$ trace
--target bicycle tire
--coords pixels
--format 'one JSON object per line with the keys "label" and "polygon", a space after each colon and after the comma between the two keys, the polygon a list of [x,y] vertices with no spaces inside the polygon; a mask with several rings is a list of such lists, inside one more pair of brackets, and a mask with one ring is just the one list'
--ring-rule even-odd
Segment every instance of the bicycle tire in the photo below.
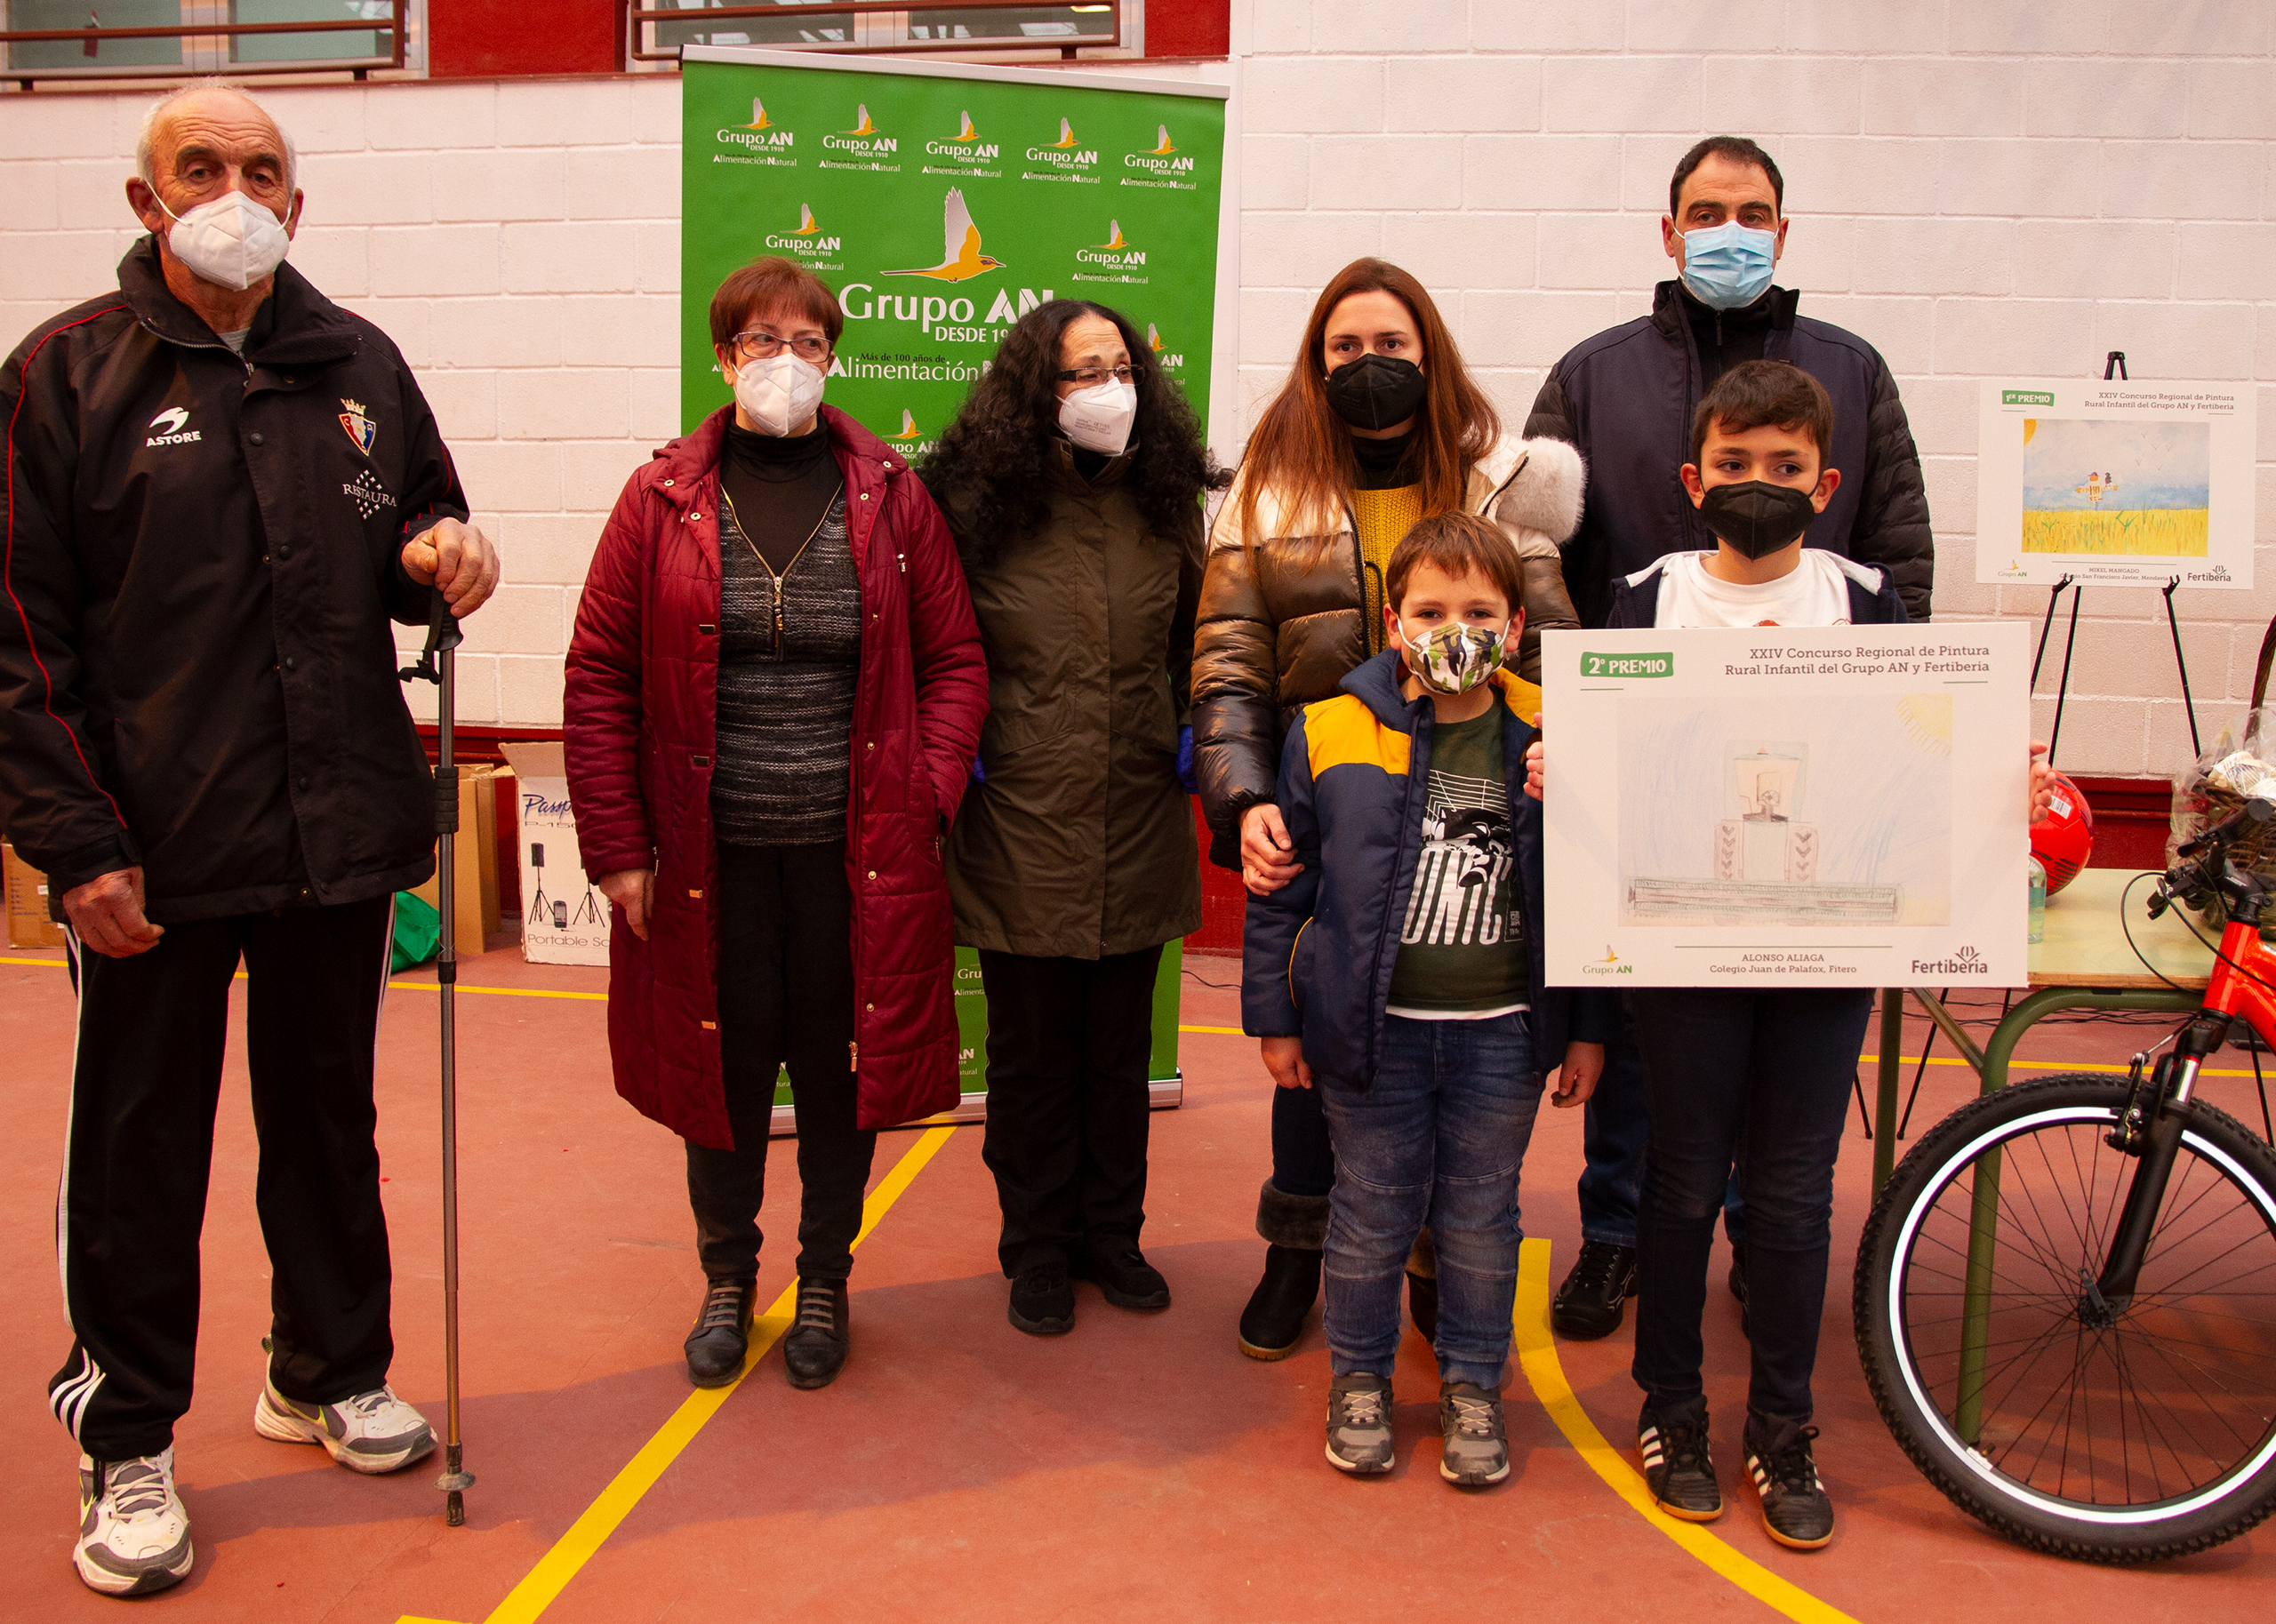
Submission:
{"label": "bicycle tire", "polygon": [[[1924,1133],[1895,1171],[1873,1208],[1863,1235],[1853,1288],[1853,1313],[1861,1358],[1873,1397],[1894,1437],[1923,1475],[1959,1508],[2003,1536],[2046,1553],[2114,1564],[2165,1559],[2208,1549],[2250,1530],[2276,1508],[2276,1406],[2256,1390],[2245,1403],[2224,1388],[2207,1396],[2203,1383],[2173,1386],[2183,1404],[2227,1405],[2240,1421],[2264,1428],[2257,1439],[2230,1428],[2244,1443],[2234,1465],[2206,1482],[2147,1500],[2099,1501],[2065,1499],[2003,1468],[2006,1456],[2020,1457],[2028,1431],[2008,1439],[2005,1428],[1981,1419],[1977,1442],[1997,1436],[2001,1460],[1963,1441],[1949,1401],[1939,1401],[1942,1357],[1913,1345],[1959,1334],[1935,1328],[1967,1318],[1936,1321],[1913,1311],[1923,1303],[1948,1308],[1958,1299],[1949,1252],[1971,1232],[1957,1220],[1960,1200],[1973,1199],[1985,1170],[2000,1223],[2021,1236],[1986,1248],[1986,1298],[2008,1316],[1996,1329],[2044,1321],[2059,1336],[2064,1292],[2071,1292],[2072,1404],[2078,1410],[2081,1372],[2111,1345],[2107,1364],[2119,1380],[2120,1448],[2127,1448],[2125,1385],[2134,1380],[2126,1358],[2115,1350],[2128,1315],[2139,1311],[2137,1346],[2166,1354],[2166,1368],[2181,1372],[2152,1324],[2194,1325],[2205,1318],[2203,1284],[2160,1295],[2152,1274],[2163,1255],[2176,1286],[2208,1266],[2190,1265],[2195,1236],[2175,1233],[2162,1255],[2155,1236],[2135,1304],[2101,1331],[2089,1324],[2070,1284],[2032,1294],[2034,1266],[2058,1283],[2074,1252],[2098,1265],[2097,1184],[2088,1183],[2085,1220],[2074,1238],[2048,1225],[2032,1234],[2039,1212],[2029,1151],[2040,1150],[2054,1187],[2065,1174],[2046,1154],[2049,1145],[2077,1149],[2112,1128],[2127,1100],[2127,1084],[2109,1075],[2067,1074],[2018,1084],[1973,1101]],[[2200,1187],[2216,1204],[2208,1231],[2229,1199],[2240,1216],[2207,1246],[2239,1235],[2255,1283],[2264,1251],[2276,1290],[2276,1153],[2233,1117],[2200,1100],[2193,1102],[2181,1156],[2211,1170]],[[2233,1318],[2245,1331],[2215,1330],[2240,1345],[2250,1369],[2266,1360],[2268,1398],[2276,1399],[2276,1296],[2256,1290],[2241,1296],[2271,1300],[2269,1308]],[[2190,1222],[2182,1162],[2178,1160],[2159,1224]],[[2005,1367],[2026,1361],[2018,1386],[2041,1364],[2045,1338],[1999,1357]],[[1976,1405],[1987,1406],[1998,1380],[1986,1367],[1975,1378]],[[2031,1206],[2019,1221],[2001,1178],[2025,1192]],[[2104,1148],[2113,1179],[2138,1164],[2120,1152]],[[2228,1343],[2175,1341],[2172,1346],[2231,1352]],[[2059,1467],[2066,1465],[2072,1441],[2066,1414]],[[2149,1428],[2133,1445],[2153,1457]],[[1992,1308],[1982,1310],[1983,1337],[1991,1340]],[[2097,1485],[2091,1457],[2085,1469],[2088,1492]],[[1966,1379],[1958,1376],[1946,1392],[1957,1396]],[[2043,1471],[2048,1444],[2031,1468]],[[1956,1372],[1967,1370],[1963,1354],[1951,1361]],[[2121,1480],[2132,1494],[2131,1462]],[[2268,1229],[2264,1249],[2254,1219]],[[2153,1458],[2144,1471],[2157,1480]]]}

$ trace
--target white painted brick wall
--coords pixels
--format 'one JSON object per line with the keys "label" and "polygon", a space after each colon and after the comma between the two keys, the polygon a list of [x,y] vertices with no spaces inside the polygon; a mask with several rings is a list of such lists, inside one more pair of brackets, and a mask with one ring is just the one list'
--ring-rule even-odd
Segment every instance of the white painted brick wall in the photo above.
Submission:
{"label": "white painted brick wall", "polygon": [[[1669,272],[1656,229],[1673,161],[1698,135],[1727,130],[1763,139],[1786,171],[1792,232],[1780,279],[1805,291],[1805,309],[1874,341],[1899,376],[1924,460],[1938,540],[1940,616],[2039,618],[2046,594],[1973,582],[1976,377],[1990,370],[2086,375],[2122,348],[2142,377],[2255,379],[2261,388],[2258,589],[2179,596],[2184,641],[2208,732],[2240,708],[2276,586],[2276,5],[2226,0],[1234,0],[1239,199],[1239,424],[1278,388],[1318,286],[1356,254],[1383,252],[1426,279],[1500,409],[1520,423],[1547,366],[1575,341],[1647,309],[1651,285]],[[387,329],[418,369],[512,583],[470,626],[460,703],[468,720],[557,722],[561,653],[594,538],[626,475],[677,427],[677,92],[671,78],[610,80],[285,89],[267,97],[301,147],[310,203],[294,261],[329,292]],[[103,287],[136,231],[120,195],[145,94],[0,96],[0,341]],[[2165,772],[2185,757],[2188,738],[2159,602],[2152,591],[2105,589],[2085,601],[2061,755],[2078,772]]]}

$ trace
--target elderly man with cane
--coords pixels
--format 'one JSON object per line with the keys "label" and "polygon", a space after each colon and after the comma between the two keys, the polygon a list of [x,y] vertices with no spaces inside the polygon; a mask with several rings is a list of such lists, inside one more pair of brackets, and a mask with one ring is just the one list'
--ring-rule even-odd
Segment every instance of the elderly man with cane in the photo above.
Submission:
{"label": "elderly man with cane", "polygon": [[301,212],[291,141],[243,92],[212,81],[161,100],[146,123],[126,199],[148,232],[118,266],[118,287],[40,325],[0,368],[7,487],[0,589],[0,823],[60,902],[81,999],[68,1140],[59,1202],[59,1246],[72,1347],[50,1387],[51,1407],[81,1446],[77,1572],[97,1592],[139,1596],[178,1582],[194,1559],[188,1517],[175,1489],[172,1431],[190,1404],[203,1218],[233,973],[247,969],[247,1052],[260,1155],[257,1203],[273,1274],[268,1371],[251,1419],[264,1437],[320,1444],[351,1470],[389,1472],[435,1449],[428,1423],[389,1389],[390,1265],[374,1140],[374,1037],[389,960],[393,893],[432,872],[432,781],[397,684],[390,620],[424,626],[437,592],[462,618],[494,589],[496,553],[476,529],[429,409],[395,345],[283,263]]}

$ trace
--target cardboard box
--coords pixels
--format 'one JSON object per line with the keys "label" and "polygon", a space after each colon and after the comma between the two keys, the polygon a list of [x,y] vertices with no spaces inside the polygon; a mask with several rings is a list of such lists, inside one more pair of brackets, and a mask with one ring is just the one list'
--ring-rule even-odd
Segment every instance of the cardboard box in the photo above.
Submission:
{"label": "cardboard box", "polygon": [[565,779],[563,748],[559,742],[501,742],[516,775],[523,945],[529,963],[607,965],[613,909],[606,898],[586,881]]}
{"label": "cardboard box", "polygon": [[19,858],[10,845],[0,844],[0,869],[4,869],[7,940],[10,946],[21,948],[60,948],[65,945],[65,929],[49,919],[49,895],[45,876]]}
{"label": "cardboard box", "polygon": [[[486,765],[461,765],[456,768],[459,780],[459,828],[454,837],[454,897],[457,915],[455,952],[463,958],[483,952],[485,935],[499,929],[498,877],[495,848],[495,768]],[[439,909],[439,874],[412,892]]]}

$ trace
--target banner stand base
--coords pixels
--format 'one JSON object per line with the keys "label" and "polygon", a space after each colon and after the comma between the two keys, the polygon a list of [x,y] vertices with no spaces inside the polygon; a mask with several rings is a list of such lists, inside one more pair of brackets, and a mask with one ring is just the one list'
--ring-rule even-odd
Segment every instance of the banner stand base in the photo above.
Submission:
{"label": "banner stand base", "polygon": [[[910,1128],[983,1122],[986,1116],[986,1093],[968,1092],[962,1095],[959,1104],[951,1109],[901,1126]],[[1150,1110],[1176,1109],[1182,1104],[1183,1090],[1182,1070],[1167,1078],[1149,1081]],[[796,1137],[795,1108],[786,1103],[773,1108],[770,1138]]]}

